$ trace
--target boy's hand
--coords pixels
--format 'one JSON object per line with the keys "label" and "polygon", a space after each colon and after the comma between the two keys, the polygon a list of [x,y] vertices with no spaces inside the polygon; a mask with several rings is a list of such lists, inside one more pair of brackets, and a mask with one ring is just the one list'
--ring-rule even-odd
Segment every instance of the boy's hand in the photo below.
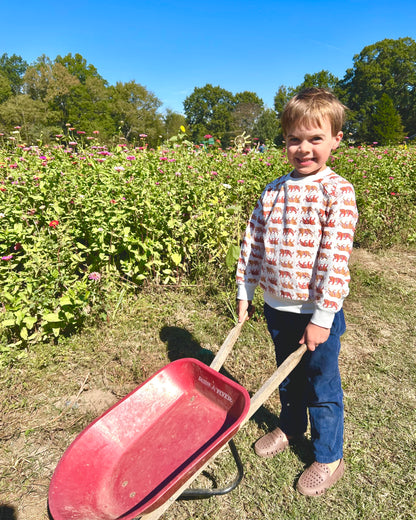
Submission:
{"label": "boy's hand", "polygon": [[243,300],[237,300],[237,308],[238,322],[241,323],[245,318],[246,313],[248,313],[248,320],[253,314],[255,309],[253,305],[252,307],[251,301]]}
{"label": "boy's hand", "polygon": [[324,328],[310,322],[309,322],[299,343],[302,344],[306,344],[308,349],[311,351],[314,351],[316,347],[325,342],[329,338],[330,332],[330,328]]}

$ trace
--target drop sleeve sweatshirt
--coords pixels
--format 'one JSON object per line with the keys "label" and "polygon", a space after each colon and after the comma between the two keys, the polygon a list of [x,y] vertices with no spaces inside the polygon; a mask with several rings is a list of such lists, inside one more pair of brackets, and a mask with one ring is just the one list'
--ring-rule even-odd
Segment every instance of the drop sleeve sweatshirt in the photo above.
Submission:
{"label": "drop sleeve sweatshirt", "polygon": [[295,177],[292,172],[271,182],[264,190],[253,211],[243,238],[236,276],[238,299],[252,300],[258,284],[263,290],[265,302],[275,309],[297,313],[311,313],[311,322],[326,328],[330,328],[336,312],[340,310],[349,291],[350,276],[348,262],[352,250],[354,233],[358,217],[354,189],[350,183],[329,168],[316,174],[302,177]]}

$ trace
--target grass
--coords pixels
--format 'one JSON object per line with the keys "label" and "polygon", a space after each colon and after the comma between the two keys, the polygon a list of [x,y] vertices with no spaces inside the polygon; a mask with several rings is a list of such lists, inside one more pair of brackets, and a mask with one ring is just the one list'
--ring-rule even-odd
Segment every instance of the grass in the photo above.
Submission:
{"label": "grass", "polygon": [[[345,458],[348,470],[342,480],[322,498],[312,499],[298,495],[294,486],[305,466],[312,461],[308,439],[274,459],[257,459],[252,447],[258,437],[277,424],[279,400],[275,393],[234,438],[244,465],[245,477],[236,490],[226,496],[194,501],[176,501],[162,518],[180,520],[265,520],[306,518],[313,519],[416,519],[416,354],[416,279],[416,251],[396,249],[377,253],[358,249],[353,252],[351,293],[345,304],[348,329],[344,337],[340,361],[345,397]],[[56,465],[69,443],[97,416],[169,361],[186,356],[197,357],[208,363],[233,325],[234,291],[232,287],[221,287],[208,277],[202,286],[175,288],[148,288],[134,297],[124,296],[107,323],[91,327],[80,335],[59,343],[34,347],[25,357],[9,366],[0,377],[0,520],[45,520],[48,485]],[[260,312],[261,302],[258,294],[258,309],[253,320],[245,325],[238,341],[224,366],[224,372],[235,378],[252,394],[274,370],[273,347]],[[227,450],[210,464],[208,474],[198,478],[195,486],[222,485],[234,477],[232,457]]]}

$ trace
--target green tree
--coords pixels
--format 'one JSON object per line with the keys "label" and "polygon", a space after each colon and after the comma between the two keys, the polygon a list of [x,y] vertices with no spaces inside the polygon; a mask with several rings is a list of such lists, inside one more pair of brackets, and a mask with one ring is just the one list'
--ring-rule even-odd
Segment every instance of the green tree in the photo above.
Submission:
{"label": "green tree", "polygon": [[196,142],[202,142],[204,135],[209,134],[221,140],[223,146],[229,146],[231,137],[232,115],[236,102],[232,93],[218,86],[214,86],[210,84],[206,84],[203,88],[195,87],[193,93],[184,100],[184,109],[187,122],[191,129],[192,139]]}
{"label": "green tree", "polygon": [[296,91],[296,89],[292,87],[288,87],[281,85],[275,95],[274,100],[274,108],[278,116],[280,116],[286,104]]}
{"label": "green tree", "polygon": [[80,83],[74,75],[70,77],[78,82],[69,89],[67,97],[57,96],[54,99],[54,104],[60,111],[63,117],[62,122],[62,127],[69,125],[90,135],[94,131],[99,131],[102,139],[106,140],[111,138],[117,129],[111,114],[111,109],[108,89],[101,78],[93,76],[87,78],[85,84]]}
{"label": "green tree", "polygon": [[5,74],[1,72],[0,73],[0,103],[2,103],[8,99],[12,94],[12,89],[9,80]]}
{"label": "green tree", "polygon": [[24,75],[28,65],[27,62],[20,57],[15,54],[9,57],[7,53],[4,53],[0,58],[0,71],[8,80],[12,91],[14,95],[20,94]]}
{"label": "green tree", "polygon": [[80,54],[76,53],[74,56],[70,53],[62,58],[59,54],[56,58],[54,62],[59,63],[65,67],[71,75],[76,77],[82,84],[85,84],[88,78],[94,77],[105,81],[98,73],[96,67],[91,64],[88,64],[86,60]]}
{"label": "green tree", "polygon": [[263,110],[264,104],[262,99],[258,97],[255,93],[247,91],[235,94],[235,107],[232,113],[232,119],[231,134],[234,136],[239,135],[245,132],[251,136],[253,133],[254,127],[259,117]]}
{"label": "green tree", "polygon": [[155,146],[158,143],[163,131],[163,126],[162,117],[157,111],[161,105],[161,101],[151,92],[141,85],[133,81],[125,83],[118,82],[115,86],[109,87],[111,106],[111,115],[115,125],[119,128],[123,138],[129,141],[140,140],[140,134],[146,134],[148,137],[148,142]]}
{"label": "green tree", "polygon": [[402,122],[399,114],[395,108],[392,100],[387,94],[383,93],[375,108],[375,110],[371,120],[371,124],[369,131],[372,139],[382,145],[392,144],[396,144],[403,141],[404,135]]}
{"label": "green tree", "polygon": [[354,63],[353,68],[347,70],[345,75],[338,85],[342,100],[352,112],[351,120],[354,126],[353,130],[358,140],[368,140],[368,130],[371,126],[371,119],[376,105],[383,93],[387,94],[393,102],[395,108],[401,117],[406,133],[413,133],[416,127],[416,42],[410,38],[401,38],[396,40],[386,39],[364,48],[360,54],[354,56]]}
{"label": "green tree", "polygon": [[47,56],[43,55],[37,59],[33,65],[29,66],[24,77],[24,90],[31,99],[45,103],[49,114],[48,118],[53,123],[51,131],[56,134],[56,127],[58,127],[58,133],[62,133],[70,119],[70,107],[73,101],[74,88],[80,84],[79,79],[74,76],[60,63],[52,62]]}
{"label": "green tree", "polygon": [[186,130],[186,120],[184,115],[175,112],[168,108],[162,118],[164,127],[163,135],[166,140],[181,133],[180,129],[182,125]]}
{"label": "green tree", "polygon": [[273,143],[277,144],[281,142],[281,137],[280,122],[278,117],[276,113],[273,109],[265,109],[260,115],[253,129],[253,136],[258,138],[260,142],[267,144]]}
{"label": "green tree", "polygon": [[324,88],[335,91],[338,86],[339,80],[328,71],[324,70],[313,74],[305,74],[303,82],[296,87],[292,87],[280,86],[274,97],[274,107],[280,118],[280,116],[286,103],[297,93],[306,88],[310,88],[315,87],[320,88]]}
{"label": "green tree", "polygon": [[18,126],[22,127],[20,131],[23,138],[27,143],[32,143],[37,141],[43,134],[53,132],[57,133],[60,127],[55,127],[46,103],[40,100],[33,100],[30,96],[23,94],[19,95],[10,97],[6,102],[0,104],[0,123],[3,129],[9,132],[13,131],[14,127]]}
{"label": "green tree", "polygon": [[305,74],[303,83],[296,88],[297,93],[298,92],[306,88],[314,88],[312,87],[321,88],[325,88],[329,90],[335,90],[337,87],[339,81],[337,77],[336,77],[327,70],[320,70],[322,71],[312,74]]}

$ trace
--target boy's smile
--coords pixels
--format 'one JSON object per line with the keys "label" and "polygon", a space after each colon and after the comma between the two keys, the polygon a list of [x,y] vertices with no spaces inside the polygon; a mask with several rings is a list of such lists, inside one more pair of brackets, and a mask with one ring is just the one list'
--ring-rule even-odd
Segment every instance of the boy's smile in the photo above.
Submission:
{"label": "boy's smile", "polygon": [[333,137],[332,132],[331,125],[328,119],[324,119],[321,124],[321,127],[312,122],[309,126],[300,125],[292,127],[286,136],[288,160],[295,169],[295,174],[301,176],[314,174],[324,170],[326,167],[326,163],[332,151],[337,148],[344,134],[340,132]]}

